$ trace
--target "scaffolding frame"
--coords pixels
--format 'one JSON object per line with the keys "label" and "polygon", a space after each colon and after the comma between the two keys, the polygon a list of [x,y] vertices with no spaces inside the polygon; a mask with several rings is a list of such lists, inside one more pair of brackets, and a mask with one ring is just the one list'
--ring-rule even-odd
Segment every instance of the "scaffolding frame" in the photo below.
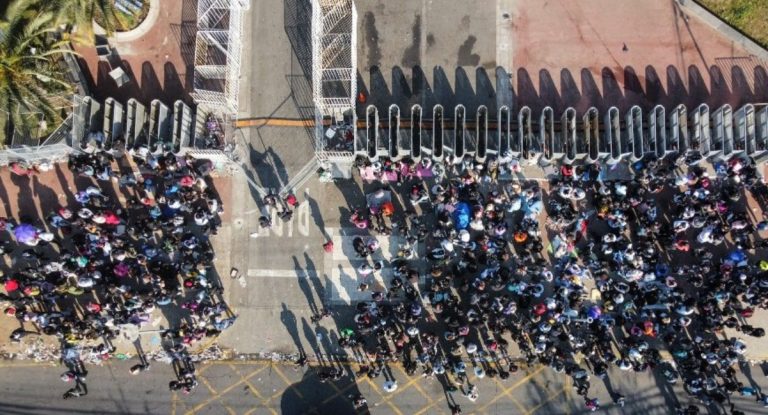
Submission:
{"label": "scaffolding frame", "polygon": [[[315,106],[316,130],[315,150],[319,161],[329,161],[325,154],[325,131],[324,119],[329,118],[337,124],[344,123],[345,113],[351,113],[351,124],[356,135],[357,116],[356,112],[357,80],[357,12],[353,0],[312,0],[312,76],[313,98]],[[359,148],[358,140],[354,139],[354,153],[350,152],[346,157],[351,160],[356,152],[366,153],[367,148]]]}
{"label": "scaffolding frame", "polygon": [[235,118],[238,112],[239,90],[241,60],[243,23],[244,12],[250,8],[249,0],[198,0],[196,40],[195,44],[194,85],[192,96],[196,103]]}

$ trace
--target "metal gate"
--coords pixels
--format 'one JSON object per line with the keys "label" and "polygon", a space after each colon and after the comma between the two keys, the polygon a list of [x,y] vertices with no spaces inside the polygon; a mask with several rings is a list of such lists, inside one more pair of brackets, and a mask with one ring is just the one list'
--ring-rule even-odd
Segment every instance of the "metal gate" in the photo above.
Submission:
{"label": "metal gate", "polygon": [[736,129],[734,137],[734,154],[740,154],[745,152],[748,154],[753,152],[747,149],[754,149],[756,140],[755,117],[755,107],[751,104],[746,104],[735,113],[735,121]]}
{"label": "metal gate", "polygon": [[100,104],[88,96],[84,97],[75,94],[74,100],[75,116],[73,121],[72,138],[72,147],[77,148],[79,147],[83,149],[87,147],[88,143],[88,137],[94,127],[94,122],[97,118],[100,108]]}
{"label": "metal gate", "polygon": [[642,159],[645,153],[644,144],[644,134],[643,127],[642,110],[640,106],[634,105],[636,106],[631,107],[626,116],[627,143],[631,146],[631,160],[636,161]]}
{"label": "metal gate", "polygon": [[103,128],[104,140],[104,148],[108,150],[112,148],[116,139],[122,139],[123,129],[124,108],[123,105],[110,96],[105,102]]}
{"label": "metal gate", "polygon": [[600,138],[599,117],[598,110],[594,107],[590,107],[585,114],[583,118],[584,130],[584,137],[585,139],[583,143],[585,146],[587,157],[588,162],[595,162],[600,158],[599,145]]}
{"label": "metal gate", "polygon": [[422,107],[417,104],[412,106],[411,111],[411,144],[410,142],[411,157],[418,162],[421,157],[422,135],[422,128],[421,124],[422,120]]}
{"label": "metal gate", "polygon": [[531,110],[528,106],[524,106],[520,111],[518,115],[518,131],[519,139],[522,145],[521,148],[521,154],[523,159],[530,160],[534,160],[541,156],[540,152],[535,148],[536,144],[533,141],[537,141],[533,132]]}
{"label": "metal gate", "polygon": [[142,134],[146,124],[146,110],[144,106],[135,99],[132,98],[128,100],[127,105],[126,134],[125,133],[126,143],[126,149],[130,149],[135,148],[138,144],[139,138]]}
{"label": "metal gate", "polygon": [[690,149],[691,151],[698,152],[703,157],[709,157],[711,149],[711,133],[709,108],[707,104],[700,104],[693,113],[693,135],[691,140]]}
{"label": "metal gate", "polygon": [[576,160],[576,145],[577,135],[576,114],[576,110],[569,106],[564,112],[562,116],[561,127],[564,146],[564,154],[566,162],[571,163]]}
{"label": "metal gate", "polygon": [[476,159],[480,162],[484,162],[487,156],[488,138],[488,110],[486,106],[482,105],[477,109],[476,126],[476,138],[477,142],[476,153]]}
{"label": "metal gate", "polygon": [[542,158],[545,162],[550,163],[555,159],[555,141],[554,118],[554,110],[548,106],[543,108],[539,121],[539,139],[544,143],[542,155]]}
{"label": "metal gate", "polygon": [[713,113],[714,129],[714,134],[712,144],[712,150],[716,152],[722,159],[727,159],[731,157],[733,153],[733,117],[731,105],[725,104]]}
{"label": "metal gate", "polygon": [[649,115],[650,142],[652,143],[657,157],[661,158],[665,156],[666,146],[666,121],[665,108],[661,105],[657,105]]}
{"label": "metal gate", "polygon": [[163,151],[164,146],[166,142],[170,141],[171,127],[169,108],[158,99],[151,101],[150,110],[149,130],[148,139],[148,147],[151,152]]}
{"label": "metal gate", "polygon": [[604,125],[605,131],[605,140],[608,144],[609,156],[609,162],[614,164],[619,162],[624,156],[624,150],[622,146],[621,137],[620,113],[617,107],[610,107],[605,117]]}
{"label": "metal gate", "polygon": [[442,161],[444,154],[444,109],[442,105],[436,105],[433,109],[433,123],[432,156],[436,161]]}
{"label": "metal gate", "polygon": [[665,154],[669,154],[674,153],[683,154],[689,146],[689,137],[687,108],[683,104],[679,104],[673,111],[670,117],[670,131],[671,135],[666,144]]}
{"label": "metal gate", "polygon": [[398,106],[394,104],[389,106],[388,115],[388,132],[389,150],[388,148],[389,157],[394,159],[399,156],[400,113],[400,110]]}
{"label": "metal gate", "polygon": [[368,105],[366,112],[367,150],[368,157],[374,160],[377,156],[377,144],[379,140],[379,117],[377,108],[373,105]]}
{"label": "metal gate", "polygon": [[512,118],[510,108],[505,105],[499,108],[498,130],[499,134],[498,143],[498,150],[501,157],[507,157],[507,153],[512,157],[520,157],[522,150],[522,146],[519,135],[515,134],[512,128]]}
{"label": "metal gate", "polygon": [[174,104],[172,141],[173,143],[173,152],[176,153],[180,152],[183,147],[188,147],[191,141],[192,119],[193,121],[192,109],[181,100],[177,100]]}
{"label": "metal gate", "polygon": [[756,139],[754,149],[750,151],[750,156],[757,158],[763,158],[768,152],[768,104],[759,109],[756,114]]}
{"label": "metal gate", "polygon": [[454,118],[454,138],[453,147],[454,163],[461,163],[465,153],[466,129],[466,109],[461,103],[455,107]]}

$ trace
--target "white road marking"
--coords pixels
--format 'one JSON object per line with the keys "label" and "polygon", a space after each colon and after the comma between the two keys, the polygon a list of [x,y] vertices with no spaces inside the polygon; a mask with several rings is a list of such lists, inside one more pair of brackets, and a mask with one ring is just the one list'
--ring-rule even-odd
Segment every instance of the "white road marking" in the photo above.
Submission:
{"label": "white road marking", "polygon": [[316,271],[297,270],[293,269],[289,270],[263,269],[247,269],[247,277],[281,278],[318,278],[318,275]]}

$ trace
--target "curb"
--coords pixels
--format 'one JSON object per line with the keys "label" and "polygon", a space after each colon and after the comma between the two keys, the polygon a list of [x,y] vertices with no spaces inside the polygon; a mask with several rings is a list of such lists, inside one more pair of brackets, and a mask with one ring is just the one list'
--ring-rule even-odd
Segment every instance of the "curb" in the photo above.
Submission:
{"label": "curb", "polygon": [[[113,32],[115,33],[109,38],[117,42],[127,42],[134,41],[142,37],[151,31],[158,19],[160,10],[160,0],[149,0],[150,4],[148,13],[144,20],[135,28],[126,32]],[[100,34],[104,34],[107,32],[93,20],[93,27],[94,33]]]}
{"label": "curb", "polygon": [[687,14],[694,15],[703,22],[753,55],[764,62],[768,62],[768,51],[749,37],[714,14],[694,0],[676,0],[675,4],[683,11]]}

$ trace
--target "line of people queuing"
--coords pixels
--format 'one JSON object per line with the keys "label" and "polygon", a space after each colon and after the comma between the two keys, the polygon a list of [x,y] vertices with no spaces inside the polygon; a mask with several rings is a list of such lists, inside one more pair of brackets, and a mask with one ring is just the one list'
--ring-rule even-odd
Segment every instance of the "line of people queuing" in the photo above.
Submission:
{"label": "line of people queuing", "polygon": [[[735,366],[744,364],[745,342],[739,337],[724,338],[725,329],[739,330],[740,336],[764,337],[765,330],[747,323],[757,308],[768,308],[768,262],[754,253],[768,245],[759,235],[768,228],[764,218],[751,218],[744,201],[747,194],[765,203],[766,189],[752,160],[735,158],[718,166],[713,175],[699,165],[682,166],[675,161],[649,157],[632,165],[632,180],[605,181],[604,166],[594,164],[583,166],[563,165],[545,189],[537,182],[499,182],[499,172],[518,170],[507,161],[491,158],[485,163],[466,162],[446,168],[430,161],[359,161],[358,166],[377,181],[387,176],[391,191],[403,190],[404,213],[392,215],[375,206],[352,206],[351,223],[372,233],[353,240],[361,289],[371,291],[371,300],[357,303],[354,327],[341,330],[339,344],[369,363],[357,374],[377,378],[390,363],[400,362],[409,375],[420,371],[427,378],[437,378],[450,393],[460,389],[474,402],[480,394],[468,375],[507,378],[519,368],[509,355],[510,339],[530,364],[542,364],[569,375],[587,410],[596,411],[601,405],[590,389],[591,375],[604,379],[611,368],[629,372],[660,371],[670,384],[682,380],[687,392],[705,404],[725,404],[732,393],[751,393],[768,408],[768,397],[737,381]],[[402,240],[383,289],[372,288],[371,278],[385,266],[372,258],[380,253],[378,239],[398,235]],[[413,253],[419,243],[426,247],[426,270]],[[669,410],[692,414],[699,410],[693,405]],[[622,407],[626,398],[616,391],[611,398]],[[664,361],[661,351],[668,351],[674,360]],[[454,413],[461,413],[460,404],[451,403]],[[420,290],[419,282],[425,275],[427,284]]]}

